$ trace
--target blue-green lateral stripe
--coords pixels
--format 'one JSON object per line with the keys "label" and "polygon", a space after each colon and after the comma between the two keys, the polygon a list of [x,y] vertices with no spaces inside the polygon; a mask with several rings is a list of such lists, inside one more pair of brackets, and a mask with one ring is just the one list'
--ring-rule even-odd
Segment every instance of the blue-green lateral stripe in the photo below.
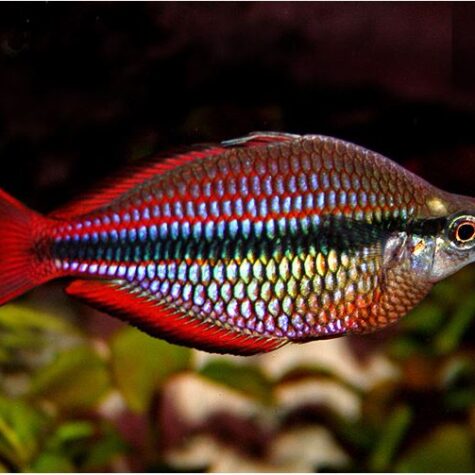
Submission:
{"label": "blue-green lateral stripe", "polygon": [[199,226],[184,223],[161,226],[152,225],[106,232],[92,232],[81,236],[75,235],[55,240],[51,245],[51,254],[54,259],[73,261],[91,261],[123,263],[137,263],[147,261],[192,259],[220,259],[250,257],[270,257],[276,254],[327,253],[330,248],[350,252],[383,240],[390,231],[401,227],[401,222],[394,221],[378,224],[373,224],[341,218],[330,217],[323,219],[294,220],[285,219],[251,223],[247,220],[213,223],[209,223]]}

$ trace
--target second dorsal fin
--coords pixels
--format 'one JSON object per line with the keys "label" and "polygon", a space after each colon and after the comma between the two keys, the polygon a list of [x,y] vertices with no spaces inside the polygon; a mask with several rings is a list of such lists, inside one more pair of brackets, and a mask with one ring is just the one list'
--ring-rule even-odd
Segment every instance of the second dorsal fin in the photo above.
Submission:
{"label": "second dorsal fin", "polygon": [[82,197],[52,212],[50,216],[54,218],[68,219],[74,217],[86,214],[96,209],[107,205],[135,186],[143,183],[152,178],[178,166],[182,165],[188,162],[222,153],[225,149],[219,146],[198,146],[191,150],[179,152],[172,155],[168,154],[164,156],[156,156],[150,159],[146,159],[137,165],[133,165],[128,167],[111,178],[106,179],[100,186],[95,188]]}
{"label": "second dorsal fin", "polygon": [[136,165],[130,167],[103,182],[101,186],[95,188],[84,196],[52,212],[50,216],[54,218],[68,219],[89,213],[99,208],[106,206],[133,187],[169,170],[191,161],[217,155],[229,148],[236,148],[262,146],[268,144],[285,142],[297,139],[299,135],[276,132],[255,132],[246,136],[222,142],[218,145],[199,145],[187,150],[172,154],[162,154],[151,159],[147,159]]}

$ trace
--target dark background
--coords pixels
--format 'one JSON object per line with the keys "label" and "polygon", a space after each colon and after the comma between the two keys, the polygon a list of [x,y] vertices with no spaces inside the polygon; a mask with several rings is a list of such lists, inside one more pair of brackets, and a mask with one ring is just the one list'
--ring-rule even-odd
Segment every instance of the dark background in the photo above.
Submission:
{"label": "dark background", "polygon": [[[352,141],[384,154],[443,189],[475,196],[475,3],[250,3],[0,3],[0,187],[41,212],[51,211],[132,161],[176,146],[234,138],[257,130],[325,134]],[[18,303],[0,308],[0,467],[15,471],[130,471],[181,470],[183,466],[169,460],[166,445],[180,447],[197,434],[207,434],[217,442],[213,457],[221,461],[233,453],[235,466],[192,460],[185,468],[207,470],[239,469],[300,471],[303,465],[279,462],[270,457],[276,440],[300,428],[326,427],[348,455],[348,461],[336,467],[357,471],[473,471],[475,467],[475,274],[473,265],[437,286],[425,302],[393,328],[370,336],[334,340],[335,355],[318,368],[306,367],[333,344],[317,342],[274,353],[291,368],[272,379],[265,371],[265,359],[215,360],[197,366],[194,352],[151,339],[63,295],[61,282],[38,288]],[[273,419],[269,427],[269,411],[238,417],[227,409],[196,427],[189,424],[172,388],[175,376],[199,380],[209,392],[198,393],[204,403],[228,387],[267,404]],[[363,409],[355,420],[343,420],[327,402],[299,403],[296,408],[284,409],[273,399],[281,388],[301,379],[342,385],[360,400]],[[349,365],[356,377],[367,374],[373,356],[393,362],[402,377],[395,381],[375,378],[369,387],[349,387],[331,365]],[[3,443],[5,422],[22,442],[13,448]],[[107,411],[100,404],[110,391],[123,394]],[[303,434],[292,447],[320,446]],[[336,466],[310,460],[304,467],[333,470]],[[72,324],[74,337],[51,318]],[[20,407],[29,417],[8,420]],[[40,339],[42,324],[54,337]],[[70,422],[81,424],[72,441]],[[340,344],[351,349],[341,362]],[[56,434],[67,425],[65,442]],[[180,401],[194,401],[194,392]],[[35,418],[46,414],[43,426]],[[24,435],[31,428],[33,443]]]}
{"label": "dark background", "polygon": [[473,39],[475,6],[461,3],[180,3],[39,3],[4,3],[0,9],[0,185],[38,210],[49,211],[135,158],[178,145],[233,138],[255,130],[279,130],[297,133],[322,133],[353,141],[394,158],[440,187],[463,193],[473,193],[475,154],[475,101]]}

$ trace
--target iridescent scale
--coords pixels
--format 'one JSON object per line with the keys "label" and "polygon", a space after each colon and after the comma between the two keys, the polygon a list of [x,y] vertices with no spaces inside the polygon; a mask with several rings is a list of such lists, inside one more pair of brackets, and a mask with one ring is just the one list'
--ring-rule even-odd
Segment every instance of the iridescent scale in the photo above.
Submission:
{"label": "iridescent scale", "polygon": [[301,341],[351,332],[366,331],[395,320],[408,311],[428,291],[428,285],[404,278],[404,269],[383,269],[382,253],[385,233],[403,228],[408,221],[423,218],[429,214],[424,201],[426,183],[383,157],[351,144],[319,136],[308,136],[286,142],[248,148],[232,148],[217,155],[195,160],[156,176],[127,192],[108,205],[56,228],[50,252],[58,269],[67,274],[113,279],[125,288],[169,308],[179,310],[194,318],[239,332]]}

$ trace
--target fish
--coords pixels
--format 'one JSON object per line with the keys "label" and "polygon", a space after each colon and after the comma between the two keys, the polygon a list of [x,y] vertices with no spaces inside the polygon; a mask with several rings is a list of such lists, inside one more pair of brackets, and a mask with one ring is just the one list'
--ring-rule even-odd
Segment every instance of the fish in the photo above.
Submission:
{"label": "fish", "polygon": [[442,191],[384,156],[344,140],[320,135],[299,135],[275,132],[255,132],[243,137],[214,144],[206,144],[145,161],[111,179],[87,195],[47,215],[39,215],[0,189],[0,305],[52,279],[69,278],[65,291],[93,307],[121,319],[151,335],[170,342],[210,352],[249,355],[272,351],[283,345],[371,332],[394,324],[426,296],[434,284],[475,260],[475,199]]}

